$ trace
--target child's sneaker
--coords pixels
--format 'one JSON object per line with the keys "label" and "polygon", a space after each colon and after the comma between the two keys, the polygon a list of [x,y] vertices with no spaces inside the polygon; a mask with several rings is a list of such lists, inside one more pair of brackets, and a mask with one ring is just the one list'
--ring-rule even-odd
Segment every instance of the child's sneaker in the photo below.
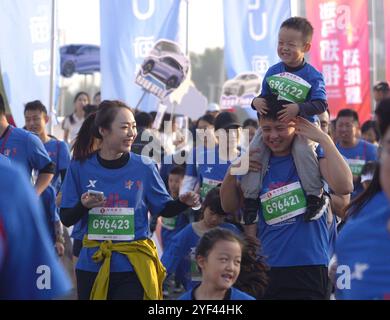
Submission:
{"label": "child's sneaker", "polygon": [[245,225],[249,225],[257,223],[258,219],[258,211],[260,207],[260,201],[257,197],[257,199],[245,198],[244,201],[244,205],[242,219],[241,223]]}
{"label": "child's sneaker", "polygon": [[313,195],[309,195],[306,197],[307,203],[307,208],[305,213],[304,214],[304,220],[305,222],[309,222],[317,220],[322,217],[328,207],[329,203],[329,198],[327,195],[323,195],[319,197]]}
{"label": "child's sneaker", "polygon": [[175,293],[180,293],[184,292],[184,287],[180,284],[176,284],[173,291]]}

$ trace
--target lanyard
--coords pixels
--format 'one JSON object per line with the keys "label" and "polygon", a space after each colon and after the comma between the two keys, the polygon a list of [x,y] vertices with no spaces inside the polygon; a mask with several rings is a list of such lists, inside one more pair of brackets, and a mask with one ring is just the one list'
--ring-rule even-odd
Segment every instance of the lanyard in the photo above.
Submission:
{"label": "lanyard", "polygon": [[6,135],[4,137],[2,144],[0,148],[0,153],[3,154],[4,154],[4,151],[6,144],[13,129],[10,125],[6,130],[7,130]]}

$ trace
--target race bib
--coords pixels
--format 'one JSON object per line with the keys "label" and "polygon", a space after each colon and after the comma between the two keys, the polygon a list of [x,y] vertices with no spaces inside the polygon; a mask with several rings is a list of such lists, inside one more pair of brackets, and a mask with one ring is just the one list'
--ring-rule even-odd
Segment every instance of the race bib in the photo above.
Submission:
{"label": "race bib", "polygon": [[174,230],[176,228],[177,218],[178,217],[166,218],[168,217],[163,217],[162,219],[162,223],[163,227],[169,230]]}
{"label": "race bib", "polygon": [[306,81],[300,77],[288,72],[284,72],[267,77],[266,81],[271,89],[272,93],[277,96],[279,100],[285,100],[290,101],[294,103],[301,103],[306,101],[309,92],[312,86]]}
{"label": "race bib", "polygon": [[90,210],[88,217],[88,240],[118,240],[125,241],[134,239],[134,208],[110,208],[98,207]]}
{"label": "race bib", "polygon": [[290,184],[268,192],[260,197],[261,201],[262,210],[265,221],[269,225],[273,225],[284,221],[290,219],[303,213],[306,211],[306,199],[303,192],[300,182],[297,182]]}
{"label": "race bib", "polygon": [[202,182],[202,186],[200,189],[200,195],[202,199],[204,199],[209,191],[214,188],[222,182],[220,181],[204,178]]}
{"label": "race bib", "polygon": [[361,176],[362,170],[366,162],[365,160],[357,159],[347,159],[347,162],[349,166],[354,177],[358,177]]}

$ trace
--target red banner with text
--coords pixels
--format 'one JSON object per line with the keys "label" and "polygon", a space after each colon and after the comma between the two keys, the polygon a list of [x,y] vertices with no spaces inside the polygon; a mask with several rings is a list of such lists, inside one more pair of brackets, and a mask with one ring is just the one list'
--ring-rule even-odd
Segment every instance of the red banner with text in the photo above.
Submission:
{"label": "red banner with text", "polygon": [[321,0],[316,1],[306,0],[306,7],[307,17],[314,27],[314,32],[310,57],[311,64],[323,73],[326,85],[328,103],[332,118],[336,117],[338,111],[344,108],[355,109],[359,114],[360,124],[371,118],[370,87],[369,50],[368,5],[368,0],[335,0],[331,1]]}
{"label": "red banner with text", "polygon": [[384,18],[385,30],[385,37],[386,55],[385,53],[386,61],[386,78],[389,83],[390,81],[390,21],[389,17],[390,11],[390,0],[384,0],[384,14],[385,20]]}

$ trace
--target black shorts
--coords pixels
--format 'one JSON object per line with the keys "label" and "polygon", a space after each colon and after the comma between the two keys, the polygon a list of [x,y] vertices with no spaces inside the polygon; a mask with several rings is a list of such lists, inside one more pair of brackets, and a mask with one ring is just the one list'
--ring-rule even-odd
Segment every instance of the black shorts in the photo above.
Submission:
{"label": "black shorts", "polygon": [[263,299],[268,300],[323,300],[328,299],[329,286],[328,269],[325,265],[314,265],[312,266],[277,267],[270,268],[267,274],[269,278],[269,284],[264,296]]}

